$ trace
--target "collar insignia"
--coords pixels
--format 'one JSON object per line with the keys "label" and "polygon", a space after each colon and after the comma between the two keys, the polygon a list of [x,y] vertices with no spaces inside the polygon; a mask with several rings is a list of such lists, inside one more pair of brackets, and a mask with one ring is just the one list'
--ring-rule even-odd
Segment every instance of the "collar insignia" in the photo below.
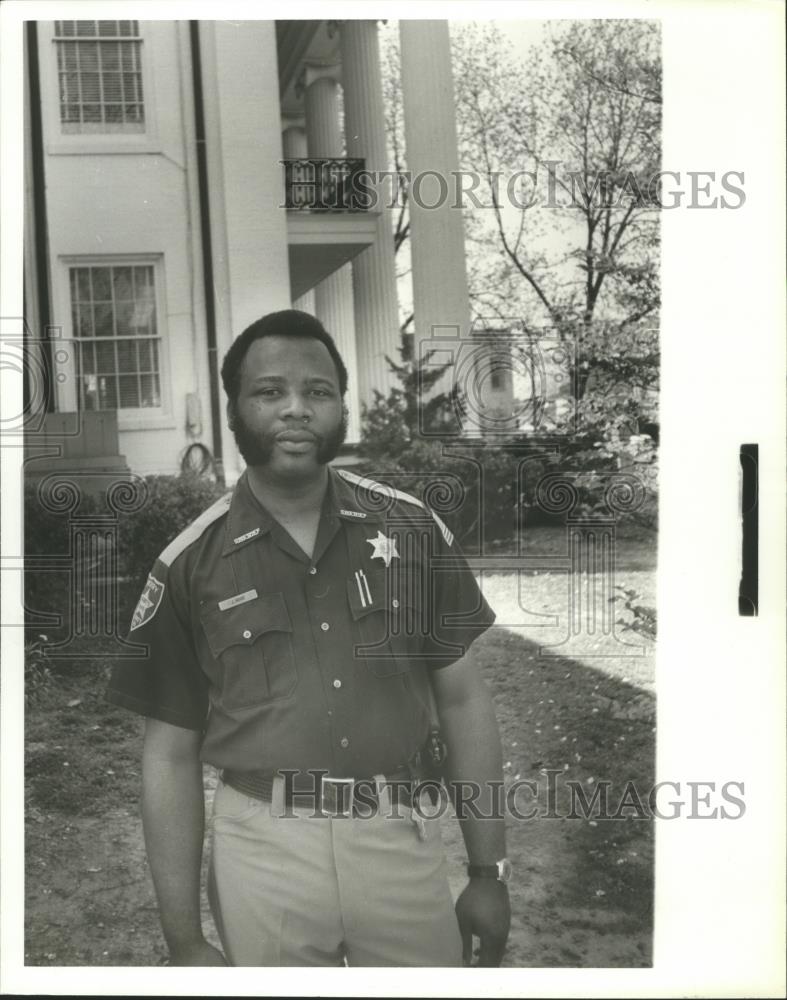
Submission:
{"label": "collar insignia", "polygon": [[250,539],[256,536],[260,533],[260,528],[258,527],[250,531],[233,539],[235,546]]}

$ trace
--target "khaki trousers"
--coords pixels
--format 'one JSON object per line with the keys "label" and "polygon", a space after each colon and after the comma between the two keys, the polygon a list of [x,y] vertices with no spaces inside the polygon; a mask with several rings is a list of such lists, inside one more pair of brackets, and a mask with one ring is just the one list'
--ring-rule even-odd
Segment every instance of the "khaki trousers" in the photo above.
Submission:
{"label": "khaki trousers", "polygon": [[276,780],[271,804],[252,799],[219,781],[212,816],[212,843],[208,890],[211,908],[228,962],[235,966],[461,966],[461,942],[450,891],[438,819],[425,819],[423,840],[408,808],[391,809],[387,791],[381,788],[381,808],[374,818],[313,816],[313,809],[284,809],[281,779]]}

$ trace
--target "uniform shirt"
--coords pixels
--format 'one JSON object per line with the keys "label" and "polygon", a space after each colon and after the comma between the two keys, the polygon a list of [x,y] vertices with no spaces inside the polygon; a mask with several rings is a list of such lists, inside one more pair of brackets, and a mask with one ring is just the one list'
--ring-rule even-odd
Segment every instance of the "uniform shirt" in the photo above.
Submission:
{"label": "uniform shirt", "polygon": [[133,616],[129,640],[143,645],[139,657],[121,660],[112,672],[108,700],[158,720],[202,732],[201,759],[217,767],[245,771],[325,769],[334,776],[360,777],[397,770],[425,741],[429,728],[428,672],[460,659],[474,639],[495,619],[449,529],[415,498],[348,473],[331,469],[312,559],[253,496],[245,472],[235,487],[179,535],[157,559]]}

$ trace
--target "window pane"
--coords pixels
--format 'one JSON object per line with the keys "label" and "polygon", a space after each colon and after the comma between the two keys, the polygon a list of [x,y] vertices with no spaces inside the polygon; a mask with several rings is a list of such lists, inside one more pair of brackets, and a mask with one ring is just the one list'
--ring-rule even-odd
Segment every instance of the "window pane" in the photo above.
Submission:
{"label": "window pane", "polygon": [[139,102],[141,88],[139,85],[139,74],[127,72],[123,74],[123,96],[127,102]]}
{"label": "window pane", "polygon": [[98,71],[98,57],[97,44],[94,42],[78,42],[75,47],[77,48],[79,64],[82,73]]}
{"label": "window pane", "polygon": [[89,304],[74,305],[74,336],[81,338],[89,338],[93,336],[92,308]]}
{"label": "window pane", "polygon": [[104,20],[100,20],[98,23],[98,32],[99,36],[113,36],[118,33],[116,21]]}
{"label": "window pane", "polygon": [[100,105],[89,104],[85,104],[82,108],[83,122],[101,122],[101,110]]}
{"label": "window pane", "polygon": [[133,327],[133,316],[135,307],[133,302],[116,302],[116,312],[117,336],[127,337],[133,335],[135,331]]}
{"label": "window pane", "polygon": [[100,102],[99,74],[95,72],[87,72],[82,74],[82,97],[83,101]]}
{"label": "window pane", "polygon": [[99,303],[93,308],[94,315],[96,336],[103,337],[110,337],[114,335],[113,322],[113,315],[111,303]]}
{"label": "window pane", "polygon": [[117,347],[118,355],[118,369],[119,373],[134,373],[138,370],[137,359],[136,345],[134,341],[126,340],[118,341]]}
{"label": "window pane", "polygon": [[112,297],[112,293],[110,281],[110,269],[105,267],[96,267],[91,268],[92,274],[92,297],[94,302],[111,302]]}
{"label": "window pane", "polygon": [[103,77],[104,93],[104,101],[120,103],[124,98],[121,88],[121,82],[120,73],[112,72],[106,72]]}
{"label": "window pane", "polygon": [[139,372],[148,372],[155,371],[151,347],[152,347],[152,342],[148,340],[145,339],[138,341]]}
{"label": "window pane", "polygon": [[70,72],[76,73],[78,68],[76,46],[72,44],[60,44],[59,51],[62,61],[62,68]]}
{"label": "window pane", "polygon": [[157,407],[161,406],[159,380],[158,375],[143,375],[140,377],[141,389],[141,406],[146,407]]}
{"label": "window pane", "polygon": [[107,377],[99,375],[98,380],[99,394],[98,392],[99,409],[117,409],[117,391],[116,378],[112,376]]}
{"label": "window pane", "polygon": [[96,343],[96,369],[98,373],[105,374],[110,374],[116,372],[115,350],[115,346],[113,342],[102,342],[100,341]]}
{"label": "window pane", "polygon": [[78,75],[74,72],[65,72],[60,74],[60,96],[61,104],[74,103],[78,102],[79,98],[78,83]]}
{"label": "window pane", "polygon": [[87,375],[82,378],[81,383],[82,405],[85,410],[94,410],[98,408],[98,392],[97,377],[94,375]]}
{"label": "window pane", "polygon": [[152,362],[151,367],[153,372],[159,372],[160,368],[159,362],[158,345],[158,340],[148,341],[151,348]]}
{"label": "window pane", "polygon": [[153,333],[153,312],[154,306],[153,302],[147,301],[138,302],[135,305],[130,321],[130,327],[133,333],[139,336],[149,335]]}
{"label": "window pane", "polygon": [[136,300],[146,299],[153,300],[154,296],[153,266],[138,266],[133,268],[134,292],[134,296]]}
{"label": "window pane", "polygon": [[64,106],[61,110],[61,121],[67,123],[78,123],[80,120],[80,109],[78,104],[70,104]]}
{"label": "window pane", "polygon": [[133,71],[139,69],[138,50],[137,44],[131,43],[119,43],[121,58],[121,64],[123,69],[127,71]]}
{"label": "window pane", "polygon": [[81,371],[82,375],[95,374],[95,345],[92,343],[83,343],[79,345],[78,357],[81,359]]}
{"label": "window pane", "polygon": [[119,47],[120,43],[103,43],[101,52],[103,69],[106,71],[119,71],[120,67],[120,54]]}
{"label": "window pane", "polygon": [[104,109],[105,111],[105,121],[108,123],[122,123],[124,119],[122,105],[118,104],[107,104]]}
{"label": "window pane", "polygon": [[123,300],[129,301],[133,299],[132,272],[132,268],[127,266],[113,268],[114,297],[116,302]]}
{"label": "window pane", "polygon": [[138,380],[136,375],[121,375],[119,378],[119,408],[135,408],[140,406]]}
{"label": "window pane", "polygon": [[72,272],[76,277],[76,300],[82,302],[88,302],[92,301],[91,277],[89,268],[73,268]]}

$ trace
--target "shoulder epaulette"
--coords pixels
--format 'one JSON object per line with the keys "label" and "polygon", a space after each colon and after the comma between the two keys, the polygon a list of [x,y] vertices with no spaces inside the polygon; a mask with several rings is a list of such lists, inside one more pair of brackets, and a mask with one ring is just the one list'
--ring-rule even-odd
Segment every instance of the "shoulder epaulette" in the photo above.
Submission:
{"label": "shoulder epaulette", "polygon": [[368,478],[359,476],[344,469],[337,469],[338,474],[348,482],[363,489],[391,498],[397,499],[414,505],[426,511],[432,516],[439,528],[446,542],[450,547],[453,543],[454,535],[440,517],[420,500],[409,494],[387,485],[379,483]]}
{"label": "shoulder epaulette", "polygon": [[166,566],[170,566],[177,556],[181,554],[189,545],[198,540],[209,526],[228,511],[232,497],[232,490],[218,500],[201,514],[178,535],[172,541],[159,556],[159,561]]}

